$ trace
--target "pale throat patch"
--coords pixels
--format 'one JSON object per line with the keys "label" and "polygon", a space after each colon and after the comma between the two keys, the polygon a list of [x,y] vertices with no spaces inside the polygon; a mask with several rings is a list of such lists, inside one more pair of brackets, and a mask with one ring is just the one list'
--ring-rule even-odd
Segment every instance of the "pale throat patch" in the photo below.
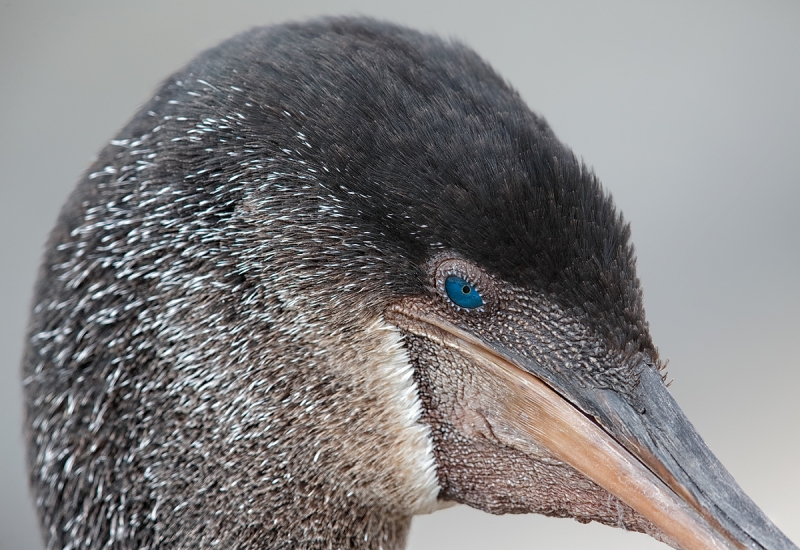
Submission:
{"label": "pale throat patch", "polygon": [[372,323],[365,331],[365,336],[377,342],[372,355],[367,362],[372,366],[371,384],[381,397],[389,418],[395,419],[389,427],[393,432],[396,447],[391,468],[400,485],[405,508],[412,514],[427,514],[452,504],[437,500],[439,485],[433,449],[433,440],[428,426],[422,423],[422,406],[417,385],[414,379],[412,366],[399,329],[387,323],[381,318]]}

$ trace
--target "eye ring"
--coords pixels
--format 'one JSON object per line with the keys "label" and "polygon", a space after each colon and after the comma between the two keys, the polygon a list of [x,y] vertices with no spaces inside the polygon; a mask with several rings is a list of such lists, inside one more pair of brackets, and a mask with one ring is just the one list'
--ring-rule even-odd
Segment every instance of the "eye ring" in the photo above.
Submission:
{"label": "eye ring", "polygon": [[471,262],[458,256],[450,254],[440,254],[430,260],[428,265],[432,278],[433,286],[451,307],[471,314],[486,313],[496,310],[498,303],[498,298],[493,277]]}
{"label": "eye ring", "polygon": [[456,275],[448,275],[445,280],[445,292],[452,302],[458,306],[467,309],[474,309],[484,305],[483,299],[474,285],[470,283],[465,279]]}

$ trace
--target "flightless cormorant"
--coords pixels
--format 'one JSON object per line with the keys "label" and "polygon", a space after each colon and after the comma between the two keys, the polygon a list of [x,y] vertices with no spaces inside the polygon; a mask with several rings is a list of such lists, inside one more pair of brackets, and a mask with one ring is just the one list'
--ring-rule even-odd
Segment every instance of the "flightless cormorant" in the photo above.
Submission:
{"label": "flightless cormorant", "polygon": [[457,501],[492,513],[533,512],[639,530],[680,548],[796,548],[747,497],[698,436],[665,388],[658,353],[649,335],[628,227],[597,179],[488,65],[466,46],[366,19],[329,19],[252,30],[206,52],[170,78],[101,153],[66,205],[52,234],[37,286],[24,363],[30,474],[47,548],[402,548],[411,517]]}

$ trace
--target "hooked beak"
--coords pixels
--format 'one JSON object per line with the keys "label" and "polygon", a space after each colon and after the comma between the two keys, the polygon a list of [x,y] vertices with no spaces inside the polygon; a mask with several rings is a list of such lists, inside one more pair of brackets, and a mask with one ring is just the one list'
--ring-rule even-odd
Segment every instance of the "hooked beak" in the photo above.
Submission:
{"label": "hooked beak", "polygon": [[493,432],[502,443],[525,453],[544,448],[555,458],[567,464],[625,503],[657,527],[672,545],[685,550],[762,548],[767,549],[797,549],[747,496],[708,448],[668,392],[658,371],[644,365],[636,392],[637,408],[632,406],[613,390],[581,387],[551,387],[537,372],[541,367],[509,349],[488,343],[436,316],[415,314],[414,322],[425,324],[425,336],[456,350],[480,367],[485,376],[480,382],[481,390],[469,404],[490,424]]}

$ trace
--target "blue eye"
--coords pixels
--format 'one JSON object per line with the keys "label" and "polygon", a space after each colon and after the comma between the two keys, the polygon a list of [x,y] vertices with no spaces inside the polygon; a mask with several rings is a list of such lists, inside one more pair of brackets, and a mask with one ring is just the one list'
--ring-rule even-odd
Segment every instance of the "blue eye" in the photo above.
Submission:
{"label": "blue eye", "polygon": [[445,289],[448,296],[455,304],[461,307],[469,309],[476,308],[484,304],[483,300],[473,285],[468,282],[464,279],[454,275],[446,277],[445,284]]}

